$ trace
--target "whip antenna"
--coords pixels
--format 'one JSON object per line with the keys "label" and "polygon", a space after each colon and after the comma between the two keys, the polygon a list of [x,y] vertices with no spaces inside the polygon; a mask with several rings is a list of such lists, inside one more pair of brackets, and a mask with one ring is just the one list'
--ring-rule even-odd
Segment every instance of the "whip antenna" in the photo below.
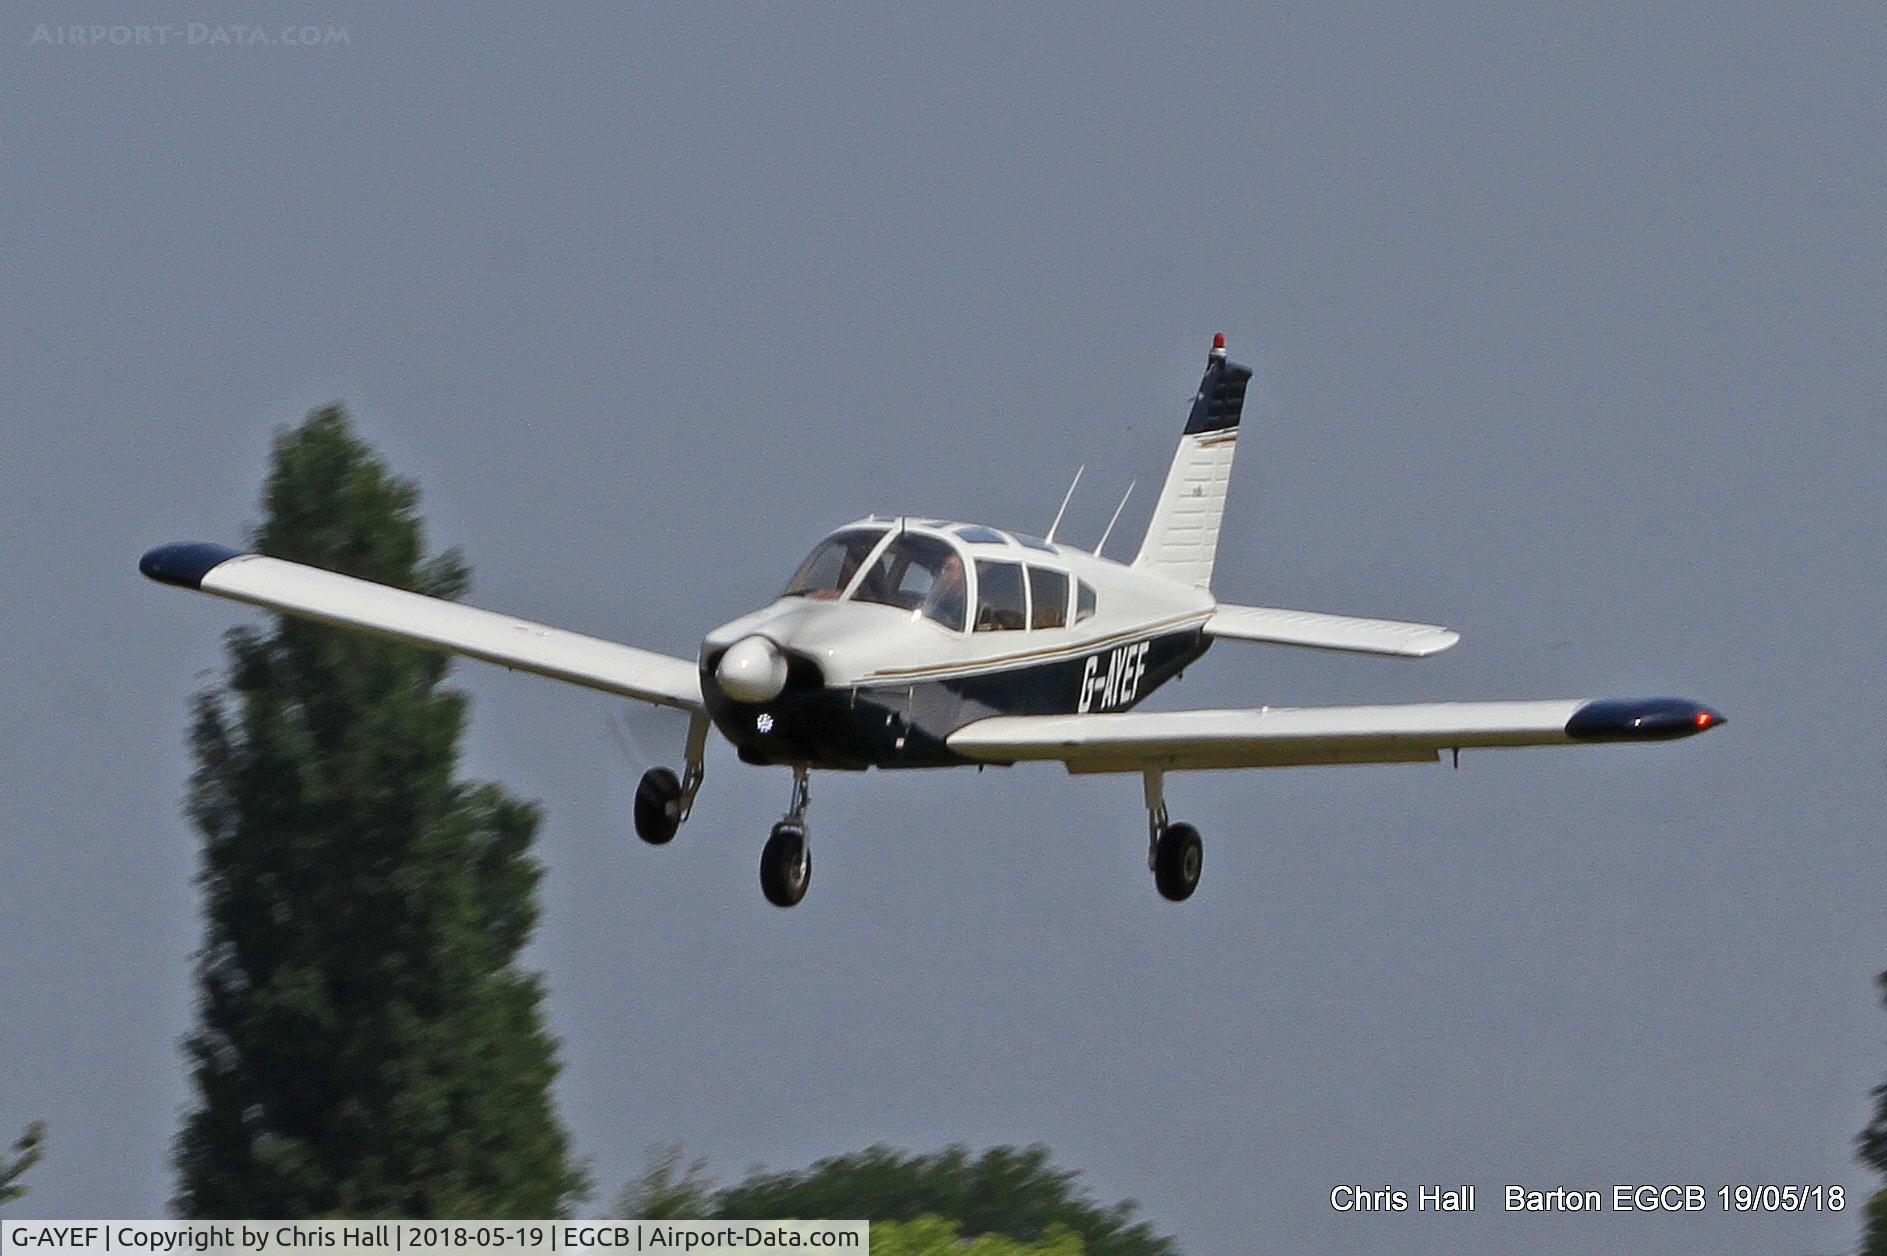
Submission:
{"label": "whip antenna", "polygon": [[1094,550],[1095,557],[1099,556],[1134,489],[1137,484],[1137,477],[1129,485]]}
{"label": "whip antenna", "polygon": [[1062,519],[1068,505],[1085,469],[1085,463],[1078,468],[1068,489],[1044,539],[1048,542],[1053,542],[1056,531]]}

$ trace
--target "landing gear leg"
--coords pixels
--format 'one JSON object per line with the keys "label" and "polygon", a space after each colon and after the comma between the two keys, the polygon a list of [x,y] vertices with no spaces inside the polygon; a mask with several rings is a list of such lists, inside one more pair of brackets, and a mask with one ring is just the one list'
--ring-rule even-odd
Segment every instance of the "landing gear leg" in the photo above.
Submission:
{"label": "landing gear leg", "polygon": [[1159,837],[1168,825],[1168,815],[1163,796],[1163,772],[1150,769],[1143,772],[1143,792],[1149,819],[1148,867],[1150,871],[1155,870]]}
{"label": "landing gear leg", "polygon": [[809,886],[812,868],[808,826],[805,816],[810,800],[808,771],[804,766],[795,765],[792,802],[788,813],[772,830],[761,857],[760,878],[764,895],[771,904],[784,908],[793,906],[802,900]]}
{"label": "landing gear leg", "polygon": [[692,805],[705,778],[705,752],[710,719],[703,711],[691,715],[686,747],[686,759],[679,800],[679,819],[685,821],[691,813]]}
{"label": "landing gear leg", "polygon": [[637,788],[634,810],[636,832],[649,844],[662,845],[671,840],[691,812],[692,804],[705,777],[705,751],[709,720],[705,713],[695,713],[691,718],[687,742],[684,775],[679,778],[667,767],[650,768],[642,777]]}
{"label": "landing gear leg", "polygon": [[1163,772],[1150,769],[1143,773],[1144,794],[1149,818],[1149,838],[1148,861],[1159,893],[1168,900],[1178,902],[1188,899],[1197,887],[1203,864],[1203,843],[1197,830],[1191,825],[1170,823],[1163,796]]}

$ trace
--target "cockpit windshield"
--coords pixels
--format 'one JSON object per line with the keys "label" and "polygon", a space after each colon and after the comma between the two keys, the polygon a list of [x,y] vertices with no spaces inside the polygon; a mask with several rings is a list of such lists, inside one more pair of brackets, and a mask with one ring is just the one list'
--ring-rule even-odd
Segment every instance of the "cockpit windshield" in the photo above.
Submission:
{"label": "cockpit windshield", "polygon": [[783,596],[804,596],[822,600],[836,600],[851,582],[860,567],[888,530],[884,528],[848,528],[836,532],[820,543],[799,568],[785,590]]}
{"label": "cockpit windshield", "polygon": [[950,544],[935,537],[903,532],[895,537],[861,580],[852,600],[888,605],[916,612],[952,630],[962,631],[967,607],[967,588],[962,560]]}

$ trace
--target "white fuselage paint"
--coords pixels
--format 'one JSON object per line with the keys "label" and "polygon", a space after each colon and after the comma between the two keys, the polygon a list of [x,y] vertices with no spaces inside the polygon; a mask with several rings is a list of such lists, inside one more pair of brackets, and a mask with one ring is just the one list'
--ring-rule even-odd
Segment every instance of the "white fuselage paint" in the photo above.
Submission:
{"label": "white fuselage paint", "polygon": [[[1140,697],[1148,637],[1203,625],[1217,608],[1213,594],[1152,571],[1135,569],[1058,542],[1051,552],[1021,545],[967,544],[953,532],[963,524],[906,524],[904,531],[943,539],[957,548],[970,572],[977,558],[1022,563],[1063,573],[1095,589],[1095,611],[1089,618],[1055,627],[989,632],[954,631],[914,613],[885,605],[788,596],[713,630],[701,646],[704,655],[755,633],[818,663],[829,688],[915,683],[1093,658],[1091,677],[1099,685],[1068,694],[1068,710],[1113,710]],[[888,525],[893,521],[868,518],[846,526]]]}

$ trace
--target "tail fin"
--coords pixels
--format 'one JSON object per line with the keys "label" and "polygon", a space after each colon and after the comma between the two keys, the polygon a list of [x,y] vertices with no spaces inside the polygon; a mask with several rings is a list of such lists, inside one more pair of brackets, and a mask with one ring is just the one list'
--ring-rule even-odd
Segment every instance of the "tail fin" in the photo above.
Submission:
{"label": "tail fin", "polygon": [[1224,334],[1216,336],[1202,381],[1140,551],[1132,565],[1202,588],[1209,587],[1246,389],[1253,371],[1227,361]]}

